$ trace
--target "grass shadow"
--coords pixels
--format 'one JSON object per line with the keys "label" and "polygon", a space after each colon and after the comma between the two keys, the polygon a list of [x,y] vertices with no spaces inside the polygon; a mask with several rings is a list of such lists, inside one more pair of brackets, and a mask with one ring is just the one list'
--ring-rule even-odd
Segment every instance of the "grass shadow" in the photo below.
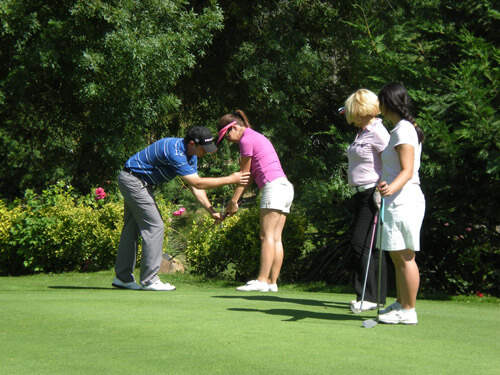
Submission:
{"label": "grass shadow", "polygon": [[111,287],[98,287],[80,286],[48,286],[49,289],[59,289],[78,290],[113,290],[111,289],[118,290],[125,290],[127,289],[123,289]]}
{"label": "grass shadow", "polygon": [[300,321],[306,319],[344,321],[353,320],[358,321],[362,321],[361,317],[356,316],[347,314],[331,313],[315,312],[302,310],[288,309],[270,309],[266,310],[243,308],[228,308],[227,311],[244,312],[258,312],[270,315],[277,316],[282,316],[289,317],[288,319],[284,319],[281,321]]}
{"label": "grass shadow", "polygon": [[342,302],[328,301],[323,301],[311,299],[301,299],[281,297],[277,296],[265,295],[243,295],[241,296],[227,295],[225,296],[212,296],[215,298],[238,299],[243,299],[251,301],[258,301],[273,302],[288,303],[297,304],[307,306],[316,306],[333,308],[340,308],[344,309],[349,307],[349,303]]}

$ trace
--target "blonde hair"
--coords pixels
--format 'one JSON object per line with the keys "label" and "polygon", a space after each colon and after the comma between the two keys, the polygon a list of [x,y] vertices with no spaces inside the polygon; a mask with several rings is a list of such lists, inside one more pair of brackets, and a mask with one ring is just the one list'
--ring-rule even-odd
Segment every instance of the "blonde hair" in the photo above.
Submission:
{"label": "blonde hair", "polygon": [[366,89],[359,89],[354,93],[345,101],[346,113],[346,119],[349,124],[354,123],[357,117],[363,117],[369,115],[374,117],[380,114],[379,103],[377,95],[371,91]]}

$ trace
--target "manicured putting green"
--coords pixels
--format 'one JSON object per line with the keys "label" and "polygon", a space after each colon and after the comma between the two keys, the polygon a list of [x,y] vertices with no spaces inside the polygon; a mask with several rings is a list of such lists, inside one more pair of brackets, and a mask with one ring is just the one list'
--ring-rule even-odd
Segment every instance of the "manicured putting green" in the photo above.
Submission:
{"label": "manicured putting green", "polygon": [[152,292],[111,289],[112,272],[86,274],[41,275],[0,279],[0,374],[321,374],[500,374],[500,305],[498,299],[470,297],[445,301],[419,300],[417,308],[420,323],[416,326],[392,326],[380,324],[371,329],[362,328],[362,321],[375,317],[375,312],[351,313],[348,308],[352,295],[320,292],[306,292],[302,287],[283,286],[278,293],[249,293],[235,292],[233,284],[203,283],[188,276],[178,275],[161,278],[178,286],[175,292]]}

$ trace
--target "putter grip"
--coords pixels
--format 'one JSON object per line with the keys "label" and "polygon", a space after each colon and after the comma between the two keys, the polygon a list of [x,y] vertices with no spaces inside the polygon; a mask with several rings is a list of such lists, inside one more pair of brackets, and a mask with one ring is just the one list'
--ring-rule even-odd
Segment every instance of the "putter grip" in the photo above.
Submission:
{"label": "putter grip", "polygon": [[380,217],[380,224],[383,224],[384,222],[385,205],[385,199],[383,196],[381,199]]}

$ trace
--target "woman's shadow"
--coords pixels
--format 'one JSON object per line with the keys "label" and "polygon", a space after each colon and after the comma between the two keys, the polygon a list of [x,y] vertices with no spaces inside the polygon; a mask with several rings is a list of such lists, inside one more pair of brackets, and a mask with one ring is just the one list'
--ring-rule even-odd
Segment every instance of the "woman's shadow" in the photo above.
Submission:
{"label": "woman's shadow", "polygon": [[[281,308],[275,309],[264,309],[238,308],[228,308],[229,311],[244,312],[259,312],[271,315],[290,317],[282,321],[299,321],[305,319],[310,319],[333,320],[342,321],[353,320],[358,321],[362,320],[361,317],[350,313],[325,312],[310,311],[306,310]],[[305,306],[313,306],[322,307],[325,309],[341,309],[347,312],[349,304],[348,303],[329,301],[323,301],[308,299],[285,298],[281,297],[265,295],[247,295],[243,296],[212,296],[215,298],[222,298],[233,299],[240,298],[252,301],[261,301],[285,303],[290,303]]]}

